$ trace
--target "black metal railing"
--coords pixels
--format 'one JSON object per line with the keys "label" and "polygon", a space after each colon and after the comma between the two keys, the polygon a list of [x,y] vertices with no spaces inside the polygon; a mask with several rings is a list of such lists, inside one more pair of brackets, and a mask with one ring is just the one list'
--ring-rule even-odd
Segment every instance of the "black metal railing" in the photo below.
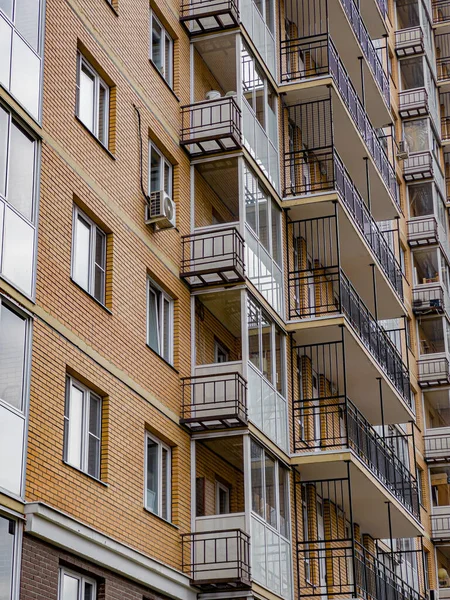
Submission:
{"label": "black metal railing", "polygon": [[435,24],[444,23],[450,21],[450,0],[433,0],[432,6],[433,8],[433,21]]}
{"label": "black metal railing", "polygon": [[[225,227],[210,228],[206,231],[200,231],[182,237],[182,248],[181,277],[194,278],[201,284],[208,284],[208,275],[216,274],[218,279],[226,283],[243,280],[245,271],[244,262],[244,240],[237,229],[233,226],[224,228]],[[212,283],[218,283],[214,278],[209,277]]]}
{"label": "black metal railing", "polygon": [[424,435],[425,453],[425,458],[450,458],[450,433],[436,434],[429,433]]}
{"label": "black metal railing", "polygon": [[248,415],[247,406],[247,382],[238,371],[226,373],[221,372],[216,375],[204,375],[182,378],[182,413],[181,423],[185,424],[194,429],[212,429],[236,427],[246,424]]}
{"label": "black metal railing", "polygon": [[396,455],[393,450],[375,430],[363,415],[349,399],[342,396],[333,396],[299,400],[294,401],[294,415],[302,425],[294,436],[294,451],[317,450],[335,450],[349,448],[353,450],[370,470],[380,481],[402,504],[416,518],[420,518],[418,489],[417,482],[410,471]]}
{"label": "black metal railing", "polygon": [[[328,74],[333,77],[341,97],[366,145],[394,201],[399,205],[398,187],[394,169],[357,93],[339,56],[333,42],[328,34],[323,34],[300,39],[284,40],[281,44],[282,63],[283,67],[281,76],[283,82],[320,76]],[[297,56],[302,56],[304,60],[298,60]]]}
{"label": "black metal railing", "polygon": [[[289,287],[288,306],[290,319],[321,317],[330,314],[344,314],[347,318],[358,337],[380,366],[409,407],[414,410],[411,395],[408,367],[403,363],[401,355],[385,331],[374,318],[340,267],[336,265],[316,268],[312,270],[295,270],[289,272]],[[314,301],[309,303],[310,296],[314,296]]]}
{"label": "black metal railing", "polygon": [[424,596],[406,582],[375,555],[354,539],[335,539],[331,540],[311,540],[297,543],[297,557],[299,568],[299,597],[337,596],[341,595],[365,598],[369,600],[424,600]]}
{"label": "black metal railing", "polygon": [[240,529],[225,530],[210,531],[182,534],[182,564],[183,572],[188,574],[194,584],[200,586],[208,586],[216,584],[246,587],[250,585],[251,574],[250,569],[250,536]]}

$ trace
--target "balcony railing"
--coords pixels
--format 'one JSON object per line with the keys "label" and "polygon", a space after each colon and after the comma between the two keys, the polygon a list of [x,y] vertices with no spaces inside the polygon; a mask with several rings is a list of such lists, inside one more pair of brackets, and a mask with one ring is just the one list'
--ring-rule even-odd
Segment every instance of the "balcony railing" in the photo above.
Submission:
{"label": "balcony railing", "polygon": [[[426,434],[424,435],[425,453],[425,460],[431,462],[448,461],[450,458],[450,427],[442,427],[444,428],[428,429]],[[437,433],[439,432],[445,432],[443,433]]]}
{"label": "balcony railing", "polygon": [[182,378],[182,417],[180,422],[186,425],[193,431],[215,429],[227,429],[247,425],[247,382],[239,372],[221,373]]}
{"label": "balcony railing", "polygon": [[437,78],[438,82],[444,82],[450,79],[450,57],[446,56],[444,57],[440,57],[436,59],[437,71]]}
{"label": "balcony railing", "polygon": [[432,508],[431,523],[432,538],[435,542],[439,540],[446,541],[450,540],[450,506],[436,506]]}
{"label": "balcony railing", "polygon": [[441,117],[441,137],[443,142],[446,142],[450,140],[450,117],[448,116],[444,116],[446,117]]}
{"label": "balcony railing", "polygon": [[[303,451],[352,449],[367,467],[381,482],[402,504],[407,510],[418,519],[420,515],[417,481],[395,454],[393,450],[375,430],[351,401],[341,397],[317,398],[294,401],[294,415],[303,426],[299,431],[300,435],[294,435],[294,452]],[[320,432],[316,427],[315,423],[320,424]]]}
{"label": "balcony railing", "polygon": [[224,588],[241,588],[250,586],[250,536],[240,529],[226,529],[182,534],[182,562],[183,572],[188,574],[193,585],[212,590]]}
{"label": "balcony railing", "polygon": [[406,181],[416,181],[433,177],[434,170],[431,152],[427,151],[422,152],[417,152],[409,155],[409,156],[403,163],[403,174]]}
{"label": "balcony railing", "polygon": [[225,152],[241,148],[241,112],[234,96],[229,96],[213,100],[208,100],[181,107],[182,115],[182,126],[180,144],[186,147],[191,156],[198,156],[221,152]]}
{"label": "balcony railing", "polygon": [[[393,199],[399,206],[398,188],[394,170],[378,136],[350,79],[331,39],[327,34],[283,41],[281,45],[282,51],[282,82],[298,79],[314,78],[325,75],[331,75],[348,110],[355,125],[362,137],[368,150],[374,161],[382,178],[390,192]],[[304,56],[303,60],[299,60],[298,56]]]}
{"label": "balcony railing", "polygon": [[[377,361],[383,371],[411,410],[414,410],[411,395],[408,369],[402,360],[401,356],[384,329],[379,325],[355,290],[342,270],[337,265],[309,270],[295,270],[289,272],[289,319],[321,317],[331,314],[344,314],[362,343]],[[314,304],[310,305],[305,301],[313,292],[315,300]],[[295,298],[295,304],[292,299]]]}
{"label": "balcony railing", "polygon": [[416,89],[403,91],[399,93],[399,113],[402,118],[414,117],[418,116],[427,115],[429,111],[428,98],[427,92],[424,87]]}
{"label": "balcony railing", "polygon": [[208,32],[220,31],[232,27],[236,27],[239,23],[239,12],[238,5],[236,0],[183,0],[181,5],[180,16],[180,20],[185,23],[192,35]]}
{"label": "balcony railing", "polygon": [[414,286],[413,291],[413,310],[416,315],[428,315],[432,313],[441,314],[450,309],[448,296],[442,284],[438,281],[436,282],[425,283]]}
{"label": "balcony railing", "polygon": [[424,52],[424,35],[421,27],[419,26],[395,31],[395,48],[397,56],[400,57],[411,56],[416,54],[420,54]]}
{"label": "balcony railing", "polygon": [[433,20],[434,24],[439,24],[443,23],[450,22],[450,0],[433,0]]}
{"label": "balcony railing", "polygon": [[418,360],[418,365],[419,373],[418,380],[421,387],[424,388],[450,384],[450,366],[448,357],[444,352],[422,356]]}
{"label": "balcony railing", "polygon": [[432,217],[419,217],[408,221],[408,242],[411,247],[424,246],[422,245],[436,244],[439,242],[438,225],[435,217],[431,216]]}
{"label": "balcony railing", "polygon": [[[285,182],[290,182],[289,187],[283,191],[285,196],[298,195],[325,190],[336,190],[340,195],[353,220],[353,222],[364,238],[375,255],[383,271],[399,298],[403,301],[403,280],[401,268],[393,252],[350,177],[340,157],[334,148],[327,147],[317,150],[300,150],[286,153],[284,159]],[[320,175],[315,182],[311,177],[306,184],[303,175],[306,169],[314,168],[314,164],[320,168]]]}
{"label": "balcony railing", "polygon": [[196,287],[219,284],[236,283],[245,280],[244,255],[244,240],[234,225],[222,227],[213,226],[182,237],[182,259],[180,276],[188,281],[190,287]]}
{"label": "balcony railing", "polygon": [[332,540],[310,540],[297,543],[297,556],[299,567],[299,597],[347,597],[383,600],[424,600],[423,596],[386,565],[386,561],[382,561],[354,539],[334,539]]}

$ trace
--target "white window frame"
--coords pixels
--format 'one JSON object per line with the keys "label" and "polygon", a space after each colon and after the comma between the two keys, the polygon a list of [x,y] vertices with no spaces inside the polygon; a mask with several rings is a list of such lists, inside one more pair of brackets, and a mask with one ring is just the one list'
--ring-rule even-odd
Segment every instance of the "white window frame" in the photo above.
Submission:
{"label": "white window frame", "polygon": [[[109,140],[109,117],[110,95],[110,87],[100,76],[97,72],[84,57],[79,51],[77,54],[77,91],[76,114],[80,120],[107,149]],[[93,130],[90,129],[88,125],[84,123],[79,114],[81,86],[80,79],[82,67],[94,78],[93,118]],[[103,117],[105,125],[104,139],[101,139],[99,133],[100,109],[100,104],[99,100],[101,87],[105,90],[105,104],[103,110]]]}
{"label": "white window frame", "polygon": [[[145,435],[145,443],[144,496],[144,505],[146,509],[161,518],[170,522],[172,517],[172,458],[172,453],[171,448],[156,437],[147,431]],[[158,446],[158,485],[157,506],[157,512],[153,511],[148,505],[147,500],[147,477],[148,473],[147,454],[148,440],[150,440]],[[166,485],[166,513],[167,517],[162,517],[163,511],[162,486],[164,477]],[[163,474],[163,466],[162,453],[164,449],[167,453],[167,472]]]}
{"label": "white window frame", "polygon": [[[106,292],[106,254],[107,234],[76,205],[74,205],[73,212],[72,256],[71,267],[71,271],[72,279],[99,302],[105,306]],[[77,238],[76,234],[79,217],[90,226],[89,252],[88,281],[88,287],[86,288],[78,281],[76,280],[75,273],[76,245]],[[98,299],[95,295],[95,267],[98,266],[103,272],[103,276],[102,297]],[[96,262],[96,238],[97,234],[101,235],[104,239],[103,266]]]}
{"label": "white window frame", "polygon": [[[152,9],[150,9],[150,25],[149,56],[150,60],[155,67],[167,83],[172,90],[173,88],[173,71],[174,49],[174,41],[173,39],[156,15]],[[162,62],[164,63],[160,69],[154,61],[153,58],[153,44],[152,40],[153,28],[153,21],[155,21],[161,29],[161,42],[163,47],[162,50]],[[169,59],[169,73],[165,73],[165,64],[166,50],[168,51]]]}
{"label": "white window frame", "polygon": [[[173,365],[174,343],[174,300],[159,286],[148,276],[147,283],[147,344],[160,356],[170,364]],[[156,299],[156,314],[157,324],[156,322],[158,345],[158,349],[153,348],[150,343],[150,322],[149,318],[150,312],[150,304],[152,297]],[[164,310],[164,302],[168,302],[169,306],[169,322],[166,329]],[[168,356],[164,356],[164,347],[166,340],[166,335],[168,338]]]}
{"label": "white window frame", "polygon": [[[172,199],[173,197],[173,166],[171,162],[167,159],[153,142],[149,141],[148,166],[148,191],[149,195],[156,192],[163,191]],[[158,155],[160,160],[159,171],[160,190],[151,190],[151,159],[152,151]],[[165,180],[164,173],[166,166],[169,170],[168,189],[165,189],[164,184]]]}
{"label": "white window frame", "polygon": [[93,579],[82,575],[69,569],[65,568],[59,568],[59,575],[58,600],[64,600],[64,576],[66,575],[74,579],[78,580],[79,583],[78,596],[77,600],[85,600],[85,582],[93,586],[93,600],[96,600],[97,596],[97,582]]}
{"label": "white window frame", "polygon": [[0,517],[5,519],[14,523],[14,534],[13,551],[12,562],[13,560],[12,570],[11,600],[19,600],[20,596],[20,578],[21,566],[22,550],[23,526],[21,522],[13,517],[12,515],[6,512],[0,512]]}
{"label": "white window frame", "polygon": [[[229,514],[231,511],[231,500],[230,487],[216,480],[215,485],[215,505],[216,503],[215,511],[216,515],[223,514]],[[226,496],[226,511],[223,513],[220,512],[220,492],[224,492]]]}
{"label": "white window frame", "polygon": [[222,353],[226,359],[226,360],[222,361],[223,363],[231,361],[230,360],[230,354],[228,348],[221,343],[218,339],[214,339],[214,360],[215,364],[221,362],[218,360],[219,356],[219,353]]}
{"label": "white window frame", "polygon": [[[101,480],[101,456],[102,434],[102,422],[103,400],[99,395],[70,375],[67,375],[66,382],[66,392],[64,418],[64,461],[79,470],[96,479]],[[82,428],[80,446],[81,452],[80,461],[80,465],[73,464],[69,461],[68,452],[71,395],[73,386],[83,394],[82,419]],[[89,404],[92,394],[100,403],[100,422],[99,431],[100,435],[98,436],[99,444],[98,463],[97,467],[98,471],[97,475],[89,473],[88,469],[89,465],[88,461],[89,443],[89,438],[90,434],[89,429]]]}

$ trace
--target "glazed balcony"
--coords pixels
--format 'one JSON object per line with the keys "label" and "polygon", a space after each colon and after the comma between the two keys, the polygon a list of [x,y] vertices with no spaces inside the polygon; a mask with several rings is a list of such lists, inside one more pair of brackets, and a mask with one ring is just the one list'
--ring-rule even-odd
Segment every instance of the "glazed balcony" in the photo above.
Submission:
{"label": "glazed balcony", "polygon": [[439,242],[438,225],[437,221],[435,217],[419,217],[408,221],[408,242],[411,247],[415,247],[431,245],[435,245]]}
{"label": "glazed balcony", "polygon": [[450,81],[450,33],[444,33],[435,36],[436,50],[437,81],[441,90],[447,88]]}
{"label": "glazed balcony", "polygon": [[204,591],[220,591],[244,589],[250,587],[251,578],[250,571],[250,537],[245,531],[245,514],[233,513],[196,518],[196,532],[182,535],[182,570],[191,578],[191,584],[199,587]]}
{"label": "glazed balcony", "polygon": [[[331,77],[341,100],[346,108],[353,124],[363,141],[363,152],[369,152],[378,175],[384,183],[390,194],[391,199],[399,206],[398,188],[394,170],[385,150],[352,83],[341,59],[332,40],[328,34],[322,34],[294,40],[286,40],[282,42],[282,61],[283,69],[281,75],[283,82],[293,82],[297,80],[317,79],[319,85],[325,77]],[[334,127],[339,127],[339,121],[333,123]],[[298,60],[298,56],[304,56],[304,61]],[[317,123],[317,127],[323,127],[323,123]],[[326,143],[319,146],[324,147]]]}
{"label": "glazed balcony", "polygon": [[186,425],[192,431],[199,431],[223,429],[228,429],[245,426],[248,418],[247,403],[247,382],[238,371],[234,372],[222,372],[219,364],[214,368],[210,369],[211,373],[182,379],[182,416],[180,423]]}
{"label": "glazed balcony", "polygon": [[447,462],[450,458],[450,427],[437,427],[439,428],[428,429],[424,437],[425,451],[425,460],[430,463],[437,462]]}
{"label": "glazed balcony", "polygon": [[432,510],[431,519],[431,535],[433,541],[450,541],[450,506],[433,506]]}
{"label": "glazed balcony", "polygon": [[432,152],[428,151],[418,152],[410,154],[408,158],[403,163],[403,174],[405,181],[409,182],[420,181],[425,179],[434,178],[441,192],[445,193],[445,183],[443,174]]}
{"label": "glazed balcony", "polygon": [[180,16],[181,22],[185,24],[192,36],[204,33],[209,33],[221,31],[238,26],[239,22],[239,12],[237,0],[183,0],[181,5]]}
{"label": "glazed balcony", "polygon": [[332,395],[334,397],[321,397],[294,401],[294,418],[304,426],[294,428],[294,453],[317,452],[332,452],[350,450],[359,458],[361,462],[398,501],[409,512],[418,520],[420,517],[417,481],[406,466],[401,462],[392,449],[351,401],[345,397]]}
{"label": "glazed balcony", "polygon": [[448,355],[444,352],[439,353],[432,353],[420,357],[418,361],[418,368],[419,372],[418,377],[419,385],[423,388],[434,387],[444,385],[450,385],[450,365]]}
{"label": "glazed balcony", "polygon": [[186,280],[191,288],[201,287],[210,285],[238,283],[245,280],[244,253],[244,241],[237,228],[238,224],[228,224],[224,226],[213,226],[197,229],[193,234],[182,236],[182,257],[180,277]]}
{"label": "glazed balcony", "polygon": [[228,96],[199,102],[182,107],[182,126],[180,144],[187,150],[191,157],[196,157],[225,152],[229,152],[241,148],[242,143],[241,128],[241,112],[234,96]]}
{"label": "glazed balcony", "polygon": [[450,0],[432,0],[433,16],[433,23],[436,25],[444,25],[450,23]]}
{"label": "glazed balcony", "polygon": [[441,282],[435,280],[435,278],[424,283],[414,286],[413,291],[413,312],[417,315],[442,314],[449,311],[450,307],[450,303],[448,295]]}
{"label": "glazed balcony", "polygon": [[429,114],[428,95],[424,87],[416,89],[403,91],[399,93],[399,113],[402,118],[407,118],[421,116]]}
{"label": "glazed balcony", "polygon": [[424,44],[424,35],[421,26],[417,26],[399,30],[395,32],[395,49],[397,57],[401,58],[423,53],[425,49]]}

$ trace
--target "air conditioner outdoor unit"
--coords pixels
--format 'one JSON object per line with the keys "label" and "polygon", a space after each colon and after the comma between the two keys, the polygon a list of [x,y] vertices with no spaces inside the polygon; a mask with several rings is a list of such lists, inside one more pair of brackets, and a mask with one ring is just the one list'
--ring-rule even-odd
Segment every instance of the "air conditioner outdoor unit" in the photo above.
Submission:
{"label": "air conditioner outdoor unit", "polygon": [[409,155],[409,149],[408,144],[406,140],[400,140],[398,144],[397,157],[400,160],[404,160],[408,159]]}
{"label": "air conditioner outdoor unit", "polygon": [[163,229],[170,228],[174,228],[176,225],[176,207],[174,202],[163,190],[155,192],[152,192],[150,196],[149,202],[146,206],[145,211],[145,224],[157,224],[159,228]]}

